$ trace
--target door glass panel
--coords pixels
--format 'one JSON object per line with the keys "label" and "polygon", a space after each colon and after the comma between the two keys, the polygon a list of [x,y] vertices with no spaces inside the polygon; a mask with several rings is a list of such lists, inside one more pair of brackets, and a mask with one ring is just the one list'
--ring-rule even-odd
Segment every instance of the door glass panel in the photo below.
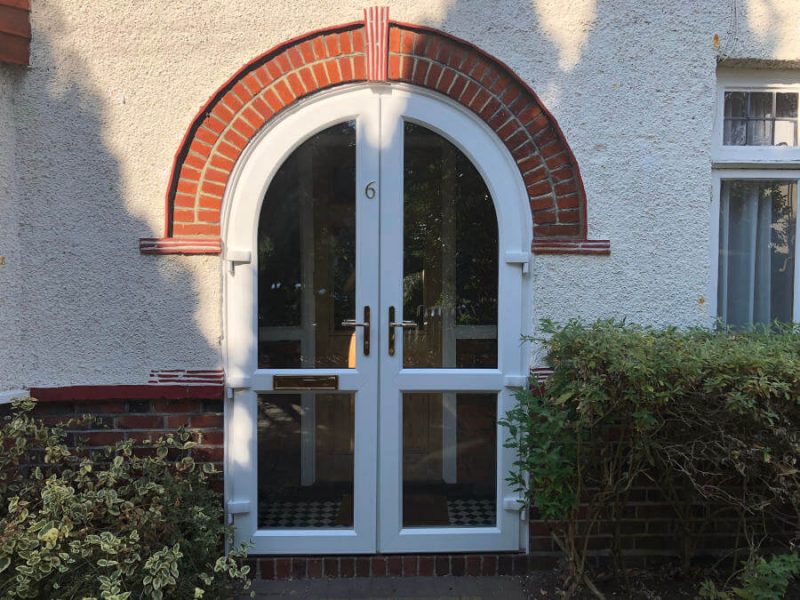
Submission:
{"label": "door glass panel", "polygon": [[416,324],[414,329],[404,328],[403,363],[404,368],[497,368],[498,227],[492,198],[483,179],[469,159],[456,147],[437,133],[417,124],[406,122],[404,126],[404,247],[403,270],[403,318]]}
{"label": "door glass panel", "polygon": [[355,121],[349,121],[329,128],[313,136],[294,151],[276,173],[265,195],[259,223],[258,242],[258,311],[259,333],[258,358],[259,368],[355,368],[355,335],[352,328],[342,326],[342,320],[355,318],[356,284],[355,257],[355,184],[356,146]]}
{"label": "door glass panel", "polygon": [[325,394],[304,393],[300,394],[273,394],[258,396],[258,495],[259,501],[258,524],[261,529],[324,529],[353,527],[353,502],[355,398],[353,394],[341,393]]}
{"label": "door glass panel", "polygon": [[487,394],[446,392],[442,393],[403,393],[403,527],[487,527],[496,525],[496,443],[497,395]]}

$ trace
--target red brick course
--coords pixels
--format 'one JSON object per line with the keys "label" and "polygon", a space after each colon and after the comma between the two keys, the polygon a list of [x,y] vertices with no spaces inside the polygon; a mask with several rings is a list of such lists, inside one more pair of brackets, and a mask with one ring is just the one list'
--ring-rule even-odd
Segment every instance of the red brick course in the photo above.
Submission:
{"label": "red brick course", "polygon": [[[314,32],[282,44],[243,67],[206,103],[192,123],[176,155],[171,182],[167,194],[166,240],[219,238],[222,201],[235,162],[262,126],[289,106],[310,95],[333,86],[366,81],[365,27],[359,22]],[[534,216],[534,235],[537,239],[552,238],[577,241],[586,240],[586,211],[585,194],[577,163],[554,118],[549,114],[532,90],[505,65],[467,42],[432,29],[395,22],[389,22],[388,80],[421,86],[450,97],[483,119],[497,134],[516,161],[527,189]],[[192,245],[158,244],[158,240],[142,240],[142,253],[195,253]],[[572,253],[581,253],[580,244],[572,246]]]}
{"label": "red brick course", "polygon": [[247,560],[252,569],[255,578],[271,580],[280,579],[307,579],[323,578],[438,576],[471,576],[523,575],[533,569],[549,568],[554,564],[554,560],[542,560],[530,555],[515,553],[502,554],[422,554],[355,556],[304,556],[282,557],[254,557]]}

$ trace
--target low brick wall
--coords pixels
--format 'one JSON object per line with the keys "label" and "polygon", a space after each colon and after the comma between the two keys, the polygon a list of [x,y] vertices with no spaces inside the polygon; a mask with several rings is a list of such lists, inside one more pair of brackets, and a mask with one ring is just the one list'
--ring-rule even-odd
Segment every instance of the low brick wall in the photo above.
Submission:
{"label": "low brick wall", "polygon": [[[69,388],[40,388],[30,390],[30,396],[38,400],[34,414],[47,424],[53,425],[75,420],[75,425],[69,427],[69,443],[95,450],[122,440],[133,440],[135,445],[142,445],[145,440],[154,439],[183,427],[190,431],[199,445],[189,452],[196,460],[215,464],[222,472],[224,460],[224,433],[223,390],[221,386],[78,386]],[[0,406],[0,416],[10,413],[10,404]],[[79,422],[83,416],[91,416],[91,422]],[[222,485],[221,479],[218,483],[221,493]]]}
{"label": "low brick wall", "polygon": [[[224,433],[223,390],[221,386],[165,386],[135,386],[83,387],[31,390],[31,395],[39,400],[34,413],[46,423],[55,424],[87,415],[92,417],[92,424],[79,424],[70,428],[71,442],[89,449],[98,449],[121,440],[132,440],[145,451],[143,442],[184,427],[191,432],[199,445],[190,452],[196,460],[214,463],[222,472],[224,464]],[[521,575],[529,571],[554,568],[562,556],[543,521],[538,518],[534,508],[529,524],[531,553],[418,554],[358,556],[304,556],[252,557],[248,560],[256,577],[264,579],[292,579],[325,577],[474,576]],[[634,568],[653,567],[679,556],[683,540],[671,508],[662,500],[659,490],[651,485],[642,485],[631,492],[621,525],[621,542],[627,566]],[[735,546],[736,521],[711,516],[707,507],[697,506],[694,518],[709,525],[696,540],[702,554],[712,555]],[[612,531],[602,523],[589,543],[595,561],[602,562],[608,557]],[[212,484],[222,494],[223,484],[221,477]],[[8,414],[10,405],[1,405],[0,416]]]}

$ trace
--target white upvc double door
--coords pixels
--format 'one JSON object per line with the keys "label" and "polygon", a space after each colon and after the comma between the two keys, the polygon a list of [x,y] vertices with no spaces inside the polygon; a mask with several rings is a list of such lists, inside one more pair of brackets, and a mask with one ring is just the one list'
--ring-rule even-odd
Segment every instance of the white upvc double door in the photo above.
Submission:
{"label": "white upvc double door", "polygon": [[521,342],[528,302],[522,281],[530,246],[528,218],[520,218],[518,175],[494,137],[473,118],[441,100],[402,89],[375,86],[329,95],[283,118],[253,146],[237,176],[226,224],[226,362],[230,393],[226,411],[226,495],[238,542],[253,540],[252,554],[505,551],[520,548],[520,512],[506,481],[513,458],[497,421],[513,404],[513,386],[524,384],[527,362]]}

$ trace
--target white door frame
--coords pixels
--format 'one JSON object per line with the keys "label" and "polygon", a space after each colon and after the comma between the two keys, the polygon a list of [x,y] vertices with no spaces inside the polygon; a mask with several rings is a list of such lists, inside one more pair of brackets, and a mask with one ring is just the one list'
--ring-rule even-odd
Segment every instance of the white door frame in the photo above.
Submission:
{"label": "white door frame", "polygon": [[[518,502],[512,497],[505,479],[514,455],[503,446],[504,432],[498,427],[497,528],[440,528],[403,530],[399,527],[401,438],[397,413],[399,390],[488,391],[499,393],[498,417],[511,407],[513,386],[526,385],[530,360],[519,337],[532,331],[532,289],[522,272],[529,272],[532,223],[525,186],[513,158],[491,129],[473,114],[443,96],[401,84],[357,84],[322,93],[291,108],[258,133],[238,161],[223,201],[222,233],[225,253],[223,264],[223,357],[226,374],[225,431],[225,507],[235,527],[235,543],[253,540],[252,554],[321,554],[391,552],[516,550],[527,545],[526,527],[519,522]],[[365,304],[372,307],[373,321],[370,357],[359,356],[358,369],[314,369],[315,374],[338,374],[341,391],[357,391],[364,398],[378,398],[379,356],[382,381],[380,427],[377,402],[356,401],[354,530],[259,530],[257,522],[257,394],[271,390],[273,374],[308,372],[308,370],[257,370],[257,232],[262,200],[275,173],[288,156],[304,141],[333,124],[348,120],[357,120],[357,295],[357,315]],[[390,204],[402,211],[402,168],[389,168],[399,152],[402,161],[402,117],[418,122],[448,139],[471,160],[485,180],[495,204],[500,244],[499,275],[498,369],[473,370],[447,369],[399,370],[402,342],[394,362],[386,359],[385,302],[378,297],[379,285],[368,286],[366,273],[380,273],[378,249],[402,248],[402,233],[386,234],[391,228],[383,226],[384,241],[379,239],[380,206]],[[390,283],[382,273],[380,285],[385,299],[396,293],[399,277]],[[370,181],[377,181],[378,201],[366,202],[362,193]],[[361,349],[363,332],[359,329],[357,343]],[[395,498],[387,502],[386,493],[391,491]],[[392,302],[402,311],[402,300]]]}
{"label": "white door frame", "polygon": [[[381,130],[382,134],[381,181],[381,333],[384,340],[388,331],[386,317],[390,305],[396,307],[398,320],[402,320],[403,294],[403,122],[408,121],[418,123],[444,137],[465,154],[483,177],[495,205],[499,237],[498,328],[498,364],[496,369],[402,369],[403,335],[397,334],[397,352],[391,357],[382,343],[380,355],[380,454],[379,547],[386,552],[445,552],[518,550],[520,546],[518,505],[506,480],[514,455],[503,443],[505,435],[501,427],[497,426],[496,527],[402,527],[402,392],[445,392],[444,399],[450,406],[455,404],[455,392],[488,392],[498,394],[497,414],[499,418],[513,406],[512,386],[517,386],[528,365],[520,338],[529,319],[523,300],[523,267],[517,260],[530,249],[530,210],[522,217],[519,208],[518,168],[507,160],[508,152],[494,133],[486,132],[484,124],[465,111],[453,109],[439,98],[406,89],[393,89],[384,95],[381,107]],[[444,434],[454,435],[455,422],[444,426]]]}
{"label": "white door frame", "polygon": [[[380,145],[378,126],[379,96],[369,89],[362,88],[347,94],[331,95],[323,100],[322,110],[293,110],[260,133],[239,162],[229,187],[231,191],[224,220],[224,247],[227,260],[224,275],[224,347],[227,383],[232,390],[226,402],[226,508],[234,516],[235,542],[253,540],[253,554],[371,553],[376,551],[376,520],[374,496],[376,487],[377,455],[369,450],[377,445],[377,354],[359,355],[356,369],[313,369],[314,375],[338,375],[340,392],[355,392],[354,525],[353,530],[258,529],[257,456],[257,394],[273,391],[273,375],[309,375],[310,369],[258,369],[257,266],[257,240],[261,205],[272,178],[288,156],[306,139],[336,123],[352,120],[356,121],[356,190],[362,190],[378,170],[378,149]],[[361,283],[378,272],[378,229],[367,225],[378,220],[378,203],[356,194],[356,280]],[[356,293],[357,314],[362,314],[364,306],[377,307],[378,287],[358,283]],[[363,329],[356,330],[357,348],[363,347]]]}

